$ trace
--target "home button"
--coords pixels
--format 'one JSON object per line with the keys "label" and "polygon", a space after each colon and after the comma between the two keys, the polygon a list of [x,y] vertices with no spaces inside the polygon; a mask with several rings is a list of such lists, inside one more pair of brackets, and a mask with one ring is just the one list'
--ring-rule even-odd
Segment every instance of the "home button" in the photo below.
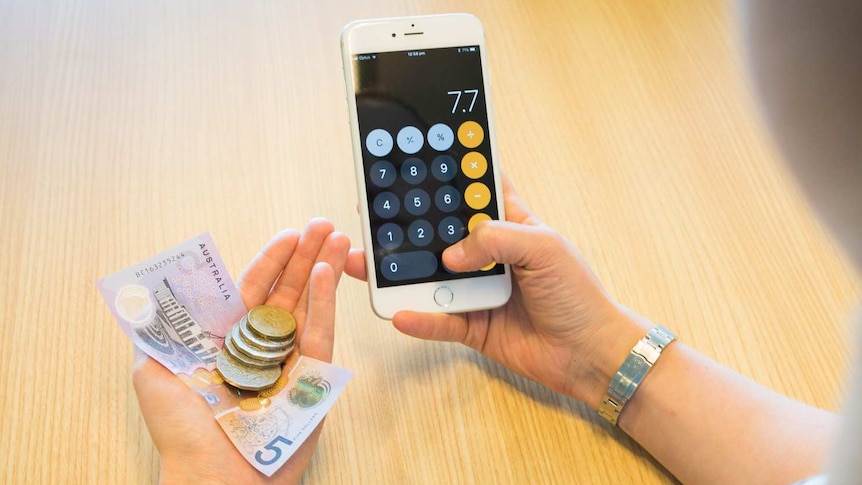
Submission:
{"label": "home button", "polygon": [[434,300],[436,304],[444,308],[449,306],[454,299],[454,295],[452,291],[449,287],[445,286],[441,286],[435,290],[434,295]]}

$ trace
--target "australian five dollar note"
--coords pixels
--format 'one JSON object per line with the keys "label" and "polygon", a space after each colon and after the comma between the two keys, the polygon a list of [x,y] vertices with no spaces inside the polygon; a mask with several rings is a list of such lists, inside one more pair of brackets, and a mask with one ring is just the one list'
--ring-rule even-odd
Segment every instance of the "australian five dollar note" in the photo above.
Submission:
{"label": "australian five dollar note", "polygon": [[224,383],[216,369],[216,361],[224,343],[224,337],[247,310],[209,234],[204,234],[184,242],[169,250],[97,281],[98,288],[121,328],[138,348],[167,368],[203,397],[210,406],[217,421],[241,454],[261,473],[270,476],[284,464],[323,419],[352,376],[351,371],[303,356],[288,360],[282,377],[274,388],[259,393],[239,390]]}

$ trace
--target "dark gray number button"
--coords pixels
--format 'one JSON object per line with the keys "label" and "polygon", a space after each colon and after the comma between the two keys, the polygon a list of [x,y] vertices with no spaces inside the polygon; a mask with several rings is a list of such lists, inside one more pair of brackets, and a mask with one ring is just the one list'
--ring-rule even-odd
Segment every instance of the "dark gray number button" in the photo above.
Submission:
{"label": "dark gray number button", "polygon": [[381,226],[377,233],[378,244],[385,249],[394,249],[400,246],[403,241],[403,232],[400,226],[394,223],[386,223]]}
{"label": "dark gray number button", "polygon": [[412,157],[404,161],[401,167],[401,174],[403,179],[410,184],[419,184],[427,177],[427,168],[424,162],[418,158]]}
{"label": "dark gray number button", "polygon": [[412,244],[418,247],[423,247],[430,244],[434,236],[434,229],[430,222],[422,219],[412,222],[408,228],[408,237]]}
{"label": "dark gray number button", "polygon": [[429,210],[430,204],[430,197],[426,191],[416,188],[418,189],[413,189],[407,192],[404,199],[405,208],[411,215],[418,216],[425,214]]}
{"label": "dark gray number button", "polygon": [[449,244],[453,244],[463,238],[465,233],[465,226],[461,220],[453,216],[449,216],[442,219],[438,226],[438,234],[441,239]]}
{"label": "dark gray number button", "polygon": [[424,278],[431,276],[436,272],[438,265],[437,257],[432,252],[423,250],[408,252],[391,254],[384,257],[381,262],[381,271],[384,278],[391,281],[402,281],[411,279]]}
{"label": "dark gray number button", "polygon": [[452,186],[443,186],[438,189],[435,195],[435,205],[442,211],[448,213],[457,209],[461,202],[460,192]]}
{"label": "dark gray number button", "polygon": [[369,175],[373,184],[379,187],[384,188],[391,186],[395,182],[397,175],[394,165],[388,161],[384,160],[381,160],[376,162],[371,166]]}
{"label": "dark gray number button", "polygon": [[447,155],[439,155],[432,160],[431,170],[433,175],[438,181],[447,182],[453,179],[457,173],[457,164],[451,156]]}
{"label": "dark gray number button", "polygon": [[400,207],[400,203],[398,198],[393,192],[383,192],[374,199],[373,207],[376,214],[382,218],[391,218],[398,214]]}

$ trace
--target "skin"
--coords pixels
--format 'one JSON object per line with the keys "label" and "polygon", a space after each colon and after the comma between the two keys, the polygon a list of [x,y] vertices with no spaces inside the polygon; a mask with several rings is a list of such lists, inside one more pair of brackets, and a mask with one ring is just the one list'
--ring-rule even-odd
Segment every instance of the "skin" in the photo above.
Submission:
{"label": "skin", "polygon": [[[311,460],[322,429],[322,422],[300,448],[272,477],[267,478],[252,467],[235,448],[218,424],[205,400],[157,362],[145,356],[136,363],[133,375],[133,381],[145,422],[161,457],[160,483],[267,484],[297,483]],[[237,281],[240,293],[247,308],[262,304],[279,306],[293,313],[297,322],[297,337],[301,354],[327,362],[331,362],[334,339],[335,295],[337,282],[343,271],[350,243],[345,235],[334,231],[331,222],[317,218],[310,222],[303,233],[295,230],[286,230],[275,236],[255,257]]]}
{"label": "skin", "polygon": [[[445,266],[457,271],[475,271],[493,261],[513,265],[513,296],[505,306],[494,310],[457,314],[426,314],[403,311],[394,316],[393,325],[401,332],[418,338],[463,343],[516,372],[598,409],[612,378],[633,346],[654,324],[614,301],[604,290],[575,247],[534,215],[505,179],[503,196],[508,220],[480,223],[468,237],[444,251]],[[622,412],[618,425],[684,483],[789,483],[817,472],[838,425],[836,415],[789,400],[712,361],[678,341],[669,346]],[[351,250],[345,272],[358,280],[366,277],[363,250]]]}
{"label": "skin", "polygon": [[[400,312],[392,318],[395,328],[417,338],[462,343],[520,374],[597,409],[611,378],[635,344],[654,324],[611,299],[574,246],[534,215],[505,179],[503,200],[510,220],[483,222],[466,238],[444,252],[445,266],[457,271],[475,271],[493,261],[513,265],[513,296],[505,306],[494,310],[452,315]],[[858,454],[862,423],[858,410],[862,405],[862,373],[857,368],[846,419],[787,398],[753,382],[677,341],[668,346],[620,415],[619,425],[683,483],[787,484],[821,472],[839,428],[844,429],[833,466],[833,483],[852,483],[860,477]],[[858,268],[862,259],[859,217],[862,212],[862,164],[858,163],[862,126],[862,63],[858,54],[862,5],[853,1],[819,2],[761,0],[739,3],[747,53],[761,103],[776,140],[813,203]],[[277,236],[250,265],[239,282],[247,306],[267,301],[296,311],[297,321],[308,322],[301,334],[301,352],[327,361],[332,355],[335,286],[342,269],[354,278],[366,280],[363,250],[347,250],[347,240],[324,221],[312,221],[302,236],[290,231]],[[223,434],[201,398],[155,362],[145,359],[136,367],[134,379],[145,421],[162,456],[163,483],[255,483],[267,481],[247,464]],[[269,482],[296,483],[311,458],[320,428]]]}

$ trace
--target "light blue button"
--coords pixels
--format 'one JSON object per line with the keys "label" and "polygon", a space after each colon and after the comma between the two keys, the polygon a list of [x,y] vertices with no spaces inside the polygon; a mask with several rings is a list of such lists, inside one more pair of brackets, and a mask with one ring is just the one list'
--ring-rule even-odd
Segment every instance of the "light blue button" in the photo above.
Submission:
{"label": "light blue button", "polygon": [[415,154],[421,149],[424,143],[422,132],[414,126],[406,126],[399,131],[397,135],[397,143],[399,148],[406,154]]}
{"label": "light blue button", "polygon": [[452,145],[454,141],[454,134],[452,129],[444,123],[438,123],[431,127],[428,132],[428,144],[434,149],[441,152],[449,149]]}
{"label": "light blue button", "polygon": [[366,139],[366,147],[371,154],[377,157],[381,157],[385,156],[391,152],[393,145],[393,140],[390,133],[383,129],[375,129],[369,133]]}

